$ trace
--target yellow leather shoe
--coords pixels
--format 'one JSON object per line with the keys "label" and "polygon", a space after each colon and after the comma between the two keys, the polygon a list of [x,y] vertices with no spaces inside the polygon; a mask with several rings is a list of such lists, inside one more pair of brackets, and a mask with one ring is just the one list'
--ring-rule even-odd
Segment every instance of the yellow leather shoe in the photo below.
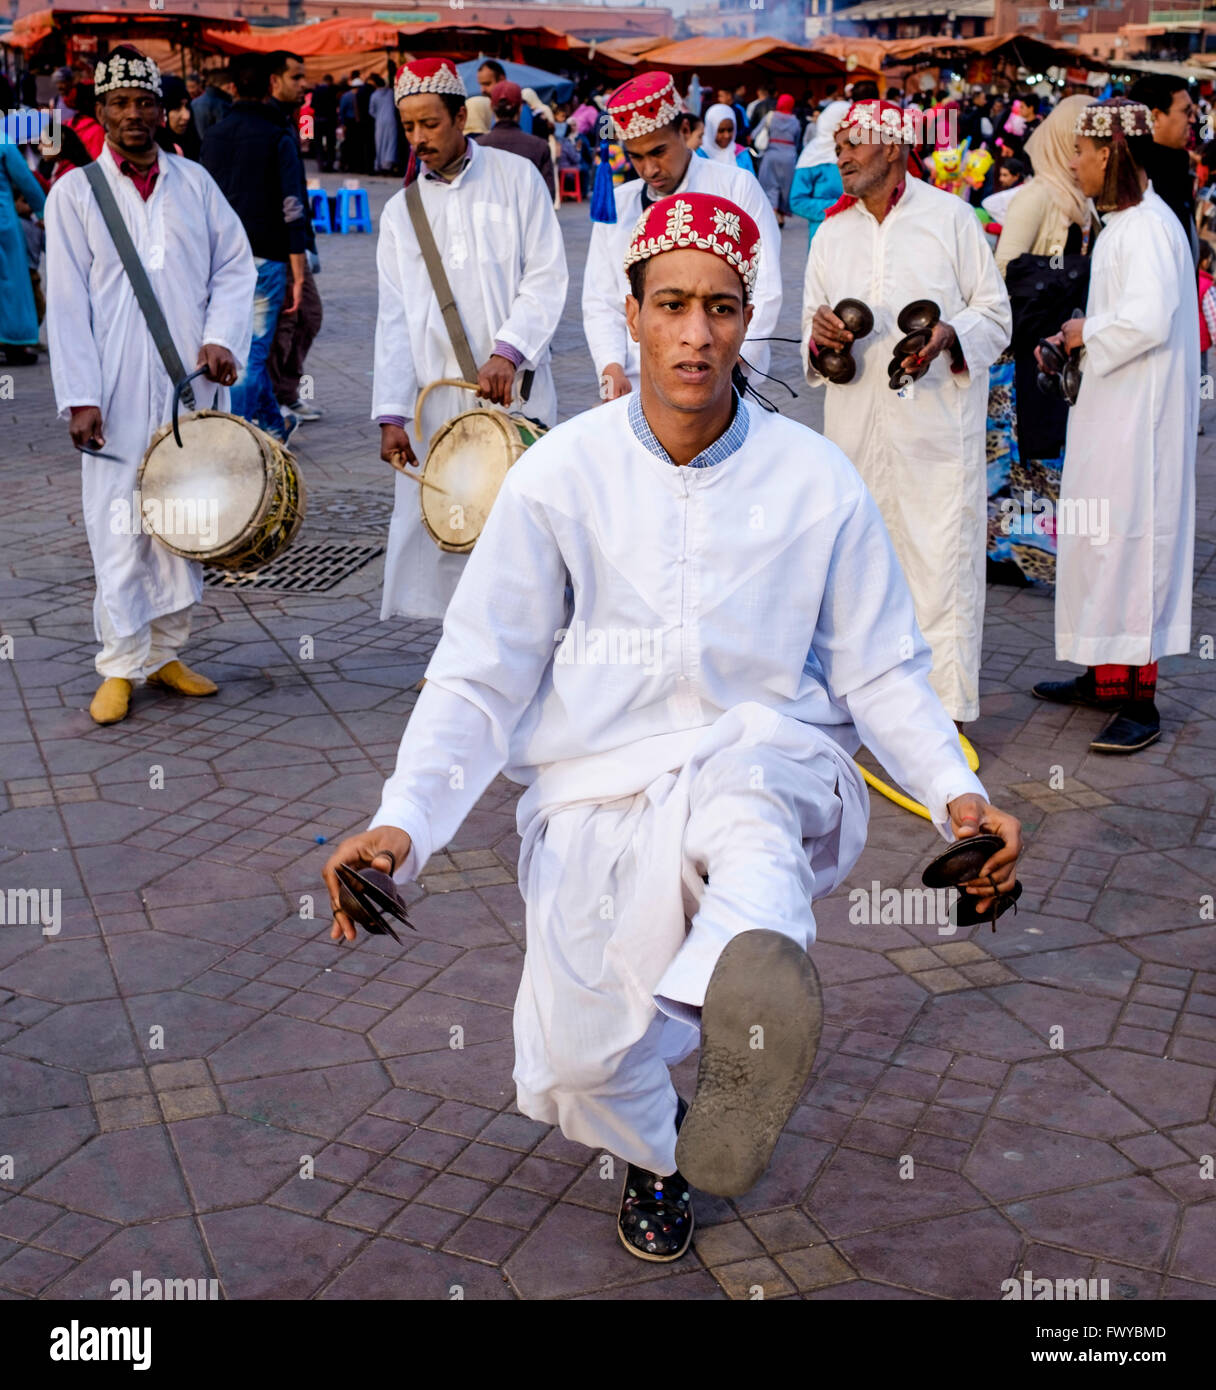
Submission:
{"label": "yellow leather shoe", "polygon": [[90,713],[95,722],[101,725],[106,725],[121,721],[129,712],[131,695],[133,687],[132,682],[123,678],[106,677],[102,682],[89,707]]}
{"label": "yellow leather shoe", "polygon": [[178,660],[173,660],[146,677],[147,683],[162,686],[183,695],[197,697],[215,695],[219,687],[208,678],[190,669]]}

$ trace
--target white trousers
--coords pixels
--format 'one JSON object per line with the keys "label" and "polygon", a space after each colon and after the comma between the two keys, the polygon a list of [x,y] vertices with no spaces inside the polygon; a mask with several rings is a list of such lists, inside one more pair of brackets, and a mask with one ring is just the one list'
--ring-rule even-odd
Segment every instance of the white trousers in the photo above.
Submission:
{"label": "white trousers", "polygon": [[117,636],[99,592],[94,599],[94,615],[95,627],[102,645],[95,661],[96,670],[102,677],[117,677],[136,682],[174,659],[189,637],[192,618],[192,605],[154,619],[127,638]]}
{"label": "white trousers", "polygon": [[717,959],[732,936],[753,928],[779,931],[809,948],[816,934],[811,898],[828,893],[848,871],[863,846],[868,803],[849,761],[790,720],[774,716],[789,737],[765,743],[730,742],[661,777],[642,793],[605,804],[582,803],[551,813],[523,851],[521,881],[526,897],[526,958],[514,1016],[518,1106],[528,1117],[560,1126],[566,1137],[663,1175],[674,1172],[676,1094],[667,1069],[697,1046],[700,1007]]}

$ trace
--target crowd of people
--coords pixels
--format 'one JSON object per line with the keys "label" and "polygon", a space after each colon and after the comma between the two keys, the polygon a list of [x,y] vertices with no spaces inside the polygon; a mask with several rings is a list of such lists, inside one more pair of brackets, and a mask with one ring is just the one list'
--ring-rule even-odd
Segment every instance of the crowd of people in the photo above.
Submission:
{"label": "crowd of people", "polygon": [[[1101,711],[1091,750],[1126,756],[1158,739],[1157,660],[1190,650],[1200,358],[1216,320],[1196,198],[1205,151],[1190,151],[1196,108],[1186,83],[1155,77],[1107,98],[927,94],[917,103],[864,82],[813,109],[789,92],[686,89],[658,71],[553,108],[487,60],[470,94],[449,60],[407,61],[391,80],[314,86],[304,131],[320,164],[404,172],[379,221],[371,412],[396,479],[380,616],[444,623],[372,829],[340,845],[326,869],[337,941],[357,936],[336,876],[345,865],[414,879],[502,769],[527,787],[519,809],[528,952],[515,1017],[519,1108],[625,1160],[619,1239],[643,1259],[678,1259],[694,1224],[687,1183],[732,1196],[756,1182],[810,1071],[820,1020],[812,902],[841,881],[865,844],[866,796],[852,756],[863,741],[947,839],[996,837],[965,887],[970,922],[999,915],[1017,896],[1018,821],[989,803],[964,726],[980,717],[986,580],[1055,581],[1055,655],[1083,672],[1034,686],[1037,698]],[[285,443],[299,419],[302,363],[321,320],[301,137],[304,65],[291,53],[239,59],[193,94],[128,46],[98,64],[90,97],[65,84],[76,141],[43,160],[3,154],[0,182],[46,228],[46,313],[56,400],[83,461],[85,517],[97,575],[97,723],[125,719],[138,680],[193,697],[216,689],[179,660],[201,592],[201,567],[108,522],[170,410],[175,386],[99,200],[112,202],[154,287],[176,348],[214,382],[218,403]],[[425,442],[472,403],[462,380],[485,402],[514,410],[540,437],[510,471],[474,548],[438,548],[418,511]],[[554,179],[564,166],[587,173],[593,226],[581,288],[581,320],[602,400],[561,424],[550,349],[565,308],[569,276]],[[826,396],[822,435],[782,418],[757,389],[786,295],[800,296],[802,370]],[[0,196],[0,338],[21,352],[38,341],[30,252]],[[651,659],[605,662],[572,654],[591,632],[653,635]],[[782,279],[782,223],[805,216],[811,233],[801,285]],[[701,1041],[697,1094],[686,1107],[666,1070]]]}

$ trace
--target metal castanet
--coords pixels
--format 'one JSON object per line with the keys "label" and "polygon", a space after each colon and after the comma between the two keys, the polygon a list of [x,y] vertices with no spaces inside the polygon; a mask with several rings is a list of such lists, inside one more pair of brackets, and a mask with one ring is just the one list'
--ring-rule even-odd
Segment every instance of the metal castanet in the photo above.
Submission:
{"label": "metal castanet", "polygon": [[153,436],[136,477],[146,529],[167,549],[180,556],[234,570],[255,571],[279,556],[296,536],[306,511],[306,489],[295,460],[280,442],[242,417],[214,410],[204,410],[164,426]]}
{"label": "metal castanet", "polygon": [[909,302],[897,315],[897,326],[905,336],[895,344],[891,361],[888,366],[889,386],[897,391],[918,380],[928,371],[930,363],[926,362],[906,370],[902,364],[906,357],[918,357],[930,341],[933,331],[941,316],[940,306],[934,301],[926,299]]}
{"label": "metal castanet", "polygon": [[826,380],[834,384],[843,385],[853,381],[858,367],[852,355],[853,343],[871,333],[874,326],[873,312],[863,301],[853,298],[846,298],[839,301],[832,311],[852,336],[852,342],[842,349],[822,348],[814,359],[817,369]]}
{"label": "metal castanet", "polygon": [[[395,464],[403,474],[420,484],[420,506],[424,528],[442,551],[465,554],[473,549],[508,471],[531,444],[547,432],[546,427],[521,415],[488,405],[458,415],[436,430],[430,440],[421,474]],[[459,379],[441,379],[427,385],[418,395],[413,419],[419,424],[427,394],[437,386],[451,386],[476,392],[478,384]]]}

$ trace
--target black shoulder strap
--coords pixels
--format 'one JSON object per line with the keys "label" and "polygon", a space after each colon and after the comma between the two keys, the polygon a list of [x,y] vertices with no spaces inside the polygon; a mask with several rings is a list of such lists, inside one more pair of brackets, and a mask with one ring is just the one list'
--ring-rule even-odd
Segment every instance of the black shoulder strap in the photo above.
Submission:
{"label": "black shoulder strap", "polygon": [[[114,195],[98,159],[84,166],[84,170],[150,333],[169,377],[175,388],[185,381],[186,372],[172,338],[166,319],[134,245]],[[180,394],[188,409],[194,409],[196,404],[192,388],[187,384],[182,387]]]}

